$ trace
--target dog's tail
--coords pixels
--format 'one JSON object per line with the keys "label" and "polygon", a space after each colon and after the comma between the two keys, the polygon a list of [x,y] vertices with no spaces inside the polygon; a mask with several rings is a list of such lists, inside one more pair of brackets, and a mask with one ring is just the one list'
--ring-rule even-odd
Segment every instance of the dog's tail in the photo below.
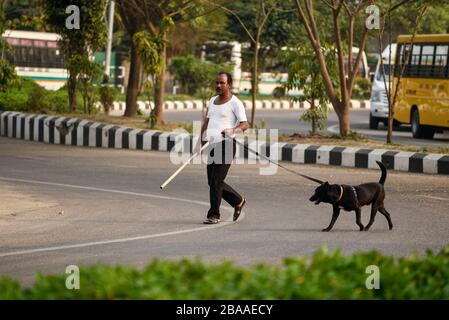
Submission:
{"label": "dog's tail", "polygon": [[381,177],[379,181],[380,184],[384,185],[385,179],[386,181],[387,174],[387,170],[385,166],[382,162],[376,161],[376,162],[379,166],[381,170],[382,174],[381,173]]}

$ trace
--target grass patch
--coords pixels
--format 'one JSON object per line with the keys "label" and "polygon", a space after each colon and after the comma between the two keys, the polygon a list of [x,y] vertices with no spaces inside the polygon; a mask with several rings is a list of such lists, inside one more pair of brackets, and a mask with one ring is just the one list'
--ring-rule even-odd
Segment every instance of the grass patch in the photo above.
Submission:
{"label": "grass patch", "polygon": [[356,132],[351,132],[351,134],[346,137],[342,137],[336,134],[323,134],[321,133],[313,135],[307,134],[300,134],[296,133],[291,135],[284,134],[279,136],[279,142],[303,144],[326,145],[349,147],[360,147],[362,144],[364,148],[375,149],[384,149],[402,151],[428,153],[449,154],[449,148],[443,147],[434,147],[430,146],[426,147],[409,145],[393,144],[388,144],[381,141],[371,140],[365,136]]}

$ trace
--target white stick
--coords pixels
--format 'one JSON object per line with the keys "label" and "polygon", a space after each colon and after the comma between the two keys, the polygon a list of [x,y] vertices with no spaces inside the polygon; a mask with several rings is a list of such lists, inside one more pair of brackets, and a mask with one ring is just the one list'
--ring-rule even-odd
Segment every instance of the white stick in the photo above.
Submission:
{"label": "white stick", "polygon": [[191,160],[201,153],[209,144],[209,142],[206,142],[197,153],[194,154],[179,168],[160,186],[160,189],[162,189],[169,183],[189,164]]}

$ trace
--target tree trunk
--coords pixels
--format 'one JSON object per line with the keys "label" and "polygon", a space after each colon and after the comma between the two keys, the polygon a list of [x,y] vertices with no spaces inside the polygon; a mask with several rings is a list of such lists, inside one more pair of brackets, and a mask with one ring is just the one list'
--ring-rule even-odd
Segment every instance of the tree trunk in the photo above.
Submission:
{"label": "tree trunk", "polygon": [[258,91],[258,63],[259,49],[258,51],[259,43],[259,35],[257,35],[256,38],[256,43],[254,44],[255,48],[254,49],[253,62],[252,79],[251,84],[252,92],[252,102],[251,123],[251,128],[255,128],[256,122],[255,118],[256,102],[256,98]]}
{"label": "tree trunk", "polygon": [[[391,100],[393,99],[389,98],[388,111],[387,132],[387,144],[391,144],[392,142],[392,135],[393,121],[394,105]],[[392,39],[391,18],[391,10],[389,10],[388,13],[388,30],[389,28],[388,37],[388,41],[390,46],[389,52],[390,50],[389,59],[389,64],[391,67],[391,53]],[[387,91],[387,95],[391,94],[391,88]],[[391,0],[389,2],[389,8],[391,8]]]}
{"label": "tree trunk", "polygon": [[338,17],[340,10],[333,10],[334,32],[337,51],[337,55],[339,74],[340,85],[341,95],[341,103],[338,104],[338,109],[340,124],[340,135],[344,138],[349,132],[349,108],[348,85],[348,80],[346,76],[346,70],[344,62],[345,59],[343,49],[341,33]]}
{"label": "tree trunk", "polygon": [[87,99],[85,93],[83,93],[83,108],[84,114],[87,114]]}
{"label": "tree trunk", "polygon": [[131,50],[130,67],[129,78],[126,96],[126,108],[124,116],[129,117],[134,117],[137,113],[137,101],[140,89],[140,78],[142,66],[142,62],[136,51],[134,44],[132,42],[131,46]]}
{"label": "tree trunk", "polygon": [[[346,137],[350,132],[349,110],[349,100],[342,100],[344,101],[340,102],[338,106],[334,106],[334,110],[336,111],[339,121],[340,125],[340,134],[342,137]],[[337,110],[338,107],[338,112]]]}
{"label": "tree trunk", "polygon": [[[315,135],[316,133],[317,120],[315,114],[312,118],[312,135]],[[312,111],[313,112],[315,108],[315,100],[313,96],[311,99],[311,105],[310,107]]]}
{"label": "tree trunk", "polygon": [[155,76],[154,100],[155,104],[155,115],[157,124],[164,124],[163,115],[164,96],[165,90],[165,81],[166,59],[166,34],[164,31],[163,39],[159,53],[162,59],[162,63],[161,70],[159,74]]}
{"label": "tree trunk", "polygon": [[76,92],[77,82],[76,75],[70,74],[68,82],[68,87],[69,103],[69,107],[71,112],[75,112],[77,107],[77,96]]}

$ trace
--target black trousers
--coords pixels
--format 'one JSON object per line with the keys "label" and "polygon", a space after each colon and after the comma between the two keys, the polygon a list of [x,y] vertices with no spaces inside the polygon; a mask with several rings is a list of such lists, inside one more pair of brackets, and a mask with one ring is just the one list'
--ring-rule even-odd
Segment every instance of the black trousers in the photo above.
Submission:
{"label": "black trousers", "polygon": [[[207,168],[207,174],[210,197],[210,208],[207,215],[207,218],[220,218],[220,207],[222,199],[223,199],[233,207],[237,206],[243,199],[241,195],[230,186],[224,182],[236,152],[236,144],[234,140],[226,139],[221,142],[214,144],[210,150]],[[220,155],[221,153],[221,157],[217,157]]]}

